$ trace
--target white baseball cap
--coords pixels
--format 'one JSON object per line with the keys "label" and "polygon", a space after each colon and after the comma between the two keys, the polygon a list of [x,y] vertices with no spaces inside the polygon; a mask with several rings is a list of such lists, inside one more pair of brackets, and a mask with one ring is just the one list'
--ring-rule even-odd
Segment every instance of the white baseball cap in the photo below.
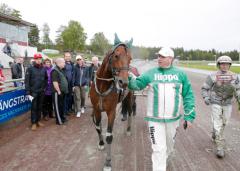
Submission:
{"label": "white baseball cap", "polygon": [[170,48],[168,47],[164,47],[160,49],[158,53],[155,54],[160,55],[164,57],[170,57],[174,58],[174,51]]}
{"label": "white baseball cap", "polygon": [[77,55],[76,58],[76,60],[81,59],[83,59],[81,55]]}

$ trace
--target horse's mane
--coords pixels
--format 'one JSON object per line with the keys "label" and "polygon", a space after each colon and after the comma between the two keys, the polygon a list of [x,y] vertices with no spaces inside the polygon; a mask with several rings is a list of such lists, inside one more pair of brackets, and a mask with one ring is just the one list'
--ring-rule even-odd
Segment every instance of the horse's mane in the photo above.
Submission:
{"label": "horse's mane", "polygon": [[[109,50],[106,54],[103,60],[102,64],[99,69],[98,72],[99,73],[105,73],[108,71],[108,67],[107,64],[108,66],[108,61],[109,61],[111,56],[114,52],[114,50]],[[116,49],[118,47],[123,45],[126,49],[127,48],[126,44],[122,43],[117,45],[113,48]]]}
{"label": "horse's mane", "polygon": [[109,50],[106,54],[100,67],[98,71],[98,73],[102,73],[106,70],[107,72],[107,67],[106,66],[108,63],[109,59],[113,52],[112,50]]}

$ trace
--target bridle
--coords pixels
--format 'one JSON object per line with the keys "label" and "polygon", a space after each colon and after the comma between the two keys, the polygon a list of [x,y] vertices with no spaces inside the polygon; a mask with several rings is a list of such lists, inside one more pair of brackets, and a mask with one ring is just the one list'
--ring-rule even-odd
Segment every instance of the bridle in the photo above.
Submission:
{"label": "bridle", "polygon": [[[102,112],[103,108],[102,105],[103,97],[104,97],[108,95],[114,90],[116,90],[116,92],[119,96],[118,102],[119,101],[120,101],[124,98],[127,91],[127,90],[119,86],[119,81],[124,79],[118,76],[118,74],[119,72],[125,70],[125,71],[129,71],[130,67],[129,65],[120,67],[114,67],[112,66],[114,54],[115,54],[115,50],[120,46],[124,46],[126,53],[128,53],[128,49],[126,45],[123,43],[121,44],[120,44],[114,48],[108,57],[107,61],[108,63],[108,71],[110,71],[112,75],[112,77],[110,78],[103,78],[96,75],[94,80],[95,90],[99,96],[100,97],[99,102],[99,107]],[[109,88],[104,92],[100,92],[97,86],[97,80],[112,82]]]}
{"label": "bridle", "polygon": [[127,46],[123,43],[121,44],[120,44],[112,50],[112,51],[108,57],[108,70],[111,72],[112,76],[111,78],[102,78],[96,75],[96,79],[104,81],[115,81],[121,79],[118,75],[118,73],[124,70],[129,71],[130,69],[129,65],[121,67],[113,67],[112,65],[113,55],[116,53],[114,53],[116,49],[120,46],[124,46],[126,52],[127,54]]}

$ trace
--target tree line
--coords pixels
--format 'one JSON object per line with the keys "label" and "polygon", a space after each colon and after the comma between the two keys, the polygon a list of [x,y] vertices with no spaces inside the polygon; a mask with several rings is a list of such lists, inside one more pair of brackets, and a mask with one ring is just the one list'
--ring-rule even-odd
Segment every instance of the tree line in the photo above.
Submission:
{"label": "tree line", "polygon": [[[79,21],[70,20],[67,25],[61,25],[56,31],[57,36],[54,41],[50,39],[50,28],[48,23],[44,23],[41,29],[36,25],[33,27],[31,27],[28,37],[29,37],[29,45],[37,47],[40,52],[43,49],[56,49],[62,52],[65,50],[70,50],[74,52],[80,52],[92,54],[101,56],[105,55],[112,46],[110,42],[105,36],[103,32],[99,32],[94,34],[94,35],[90,40],[90,44],[86,44],[87,34],[83,27]],[[230,56],[234,60],[239,60],[239,51],[235,50],[227,52],[216,51],[215,49],[209,50],[202,50],[198,49],[192,50],[186,50],[182,47],[173,48],[176,56],[182,60],[207,60],[214,61],[218,57],[222,55],[226,55]],[[156,58],[155,53],[162,47],[153,47],[133,46],[132,51],[134,58],[147,59],[152,59]],[[0,12],[8,14],[16,17],[21,19],[22,17],[20,11],[11,8],[6,4],[0,4]],[[40,30],[43,33],[40,39]]]}

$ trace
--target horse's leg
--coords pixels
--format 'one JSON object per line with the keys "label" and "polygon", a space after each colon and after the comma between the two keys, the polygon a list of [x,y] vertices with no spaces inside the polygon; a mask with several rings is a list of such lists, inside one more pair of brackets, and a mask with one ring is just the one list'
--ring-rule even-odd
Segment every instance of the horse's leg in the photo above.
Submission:
{"label": "horse's leg", "polygon": [[131,134],[131,129],[132,119],[133,105],[133,96],[131,95],[133,95],[131,91],[126,98],[127,98],[128,104],[127,102],[128,116],[128,120],[127,129],[127,133],[126,131],[127,136],[130,136]]}
{"label": "horse's leg", "polygon": [[93,121],[95,125],[95,127],[99,137],[99,141],[98,148],[99,150],[103,150],[104,148],[104,144],[102,132],[101,117],[101,112],[96,112],[96,110],[93,114]]}
{"label": "horse's leg", "polygon": [[115,119],[115,115],[116,111],[114,110],[115,111],[107,112],[108,120],[108,125],[106,135],[106,141],[107,143],[106,148],[107,154],[105,163],[104,170],[111,170],[111,146],[113,138],[112,132],[113,128],[114,121]]}
{"label": "horse's leg", "polygon": [[134,95],[134,91],[132,95],[133,97],[132,98],[133,100],[132,104],[133,116],[136,116],[136,95]]}

